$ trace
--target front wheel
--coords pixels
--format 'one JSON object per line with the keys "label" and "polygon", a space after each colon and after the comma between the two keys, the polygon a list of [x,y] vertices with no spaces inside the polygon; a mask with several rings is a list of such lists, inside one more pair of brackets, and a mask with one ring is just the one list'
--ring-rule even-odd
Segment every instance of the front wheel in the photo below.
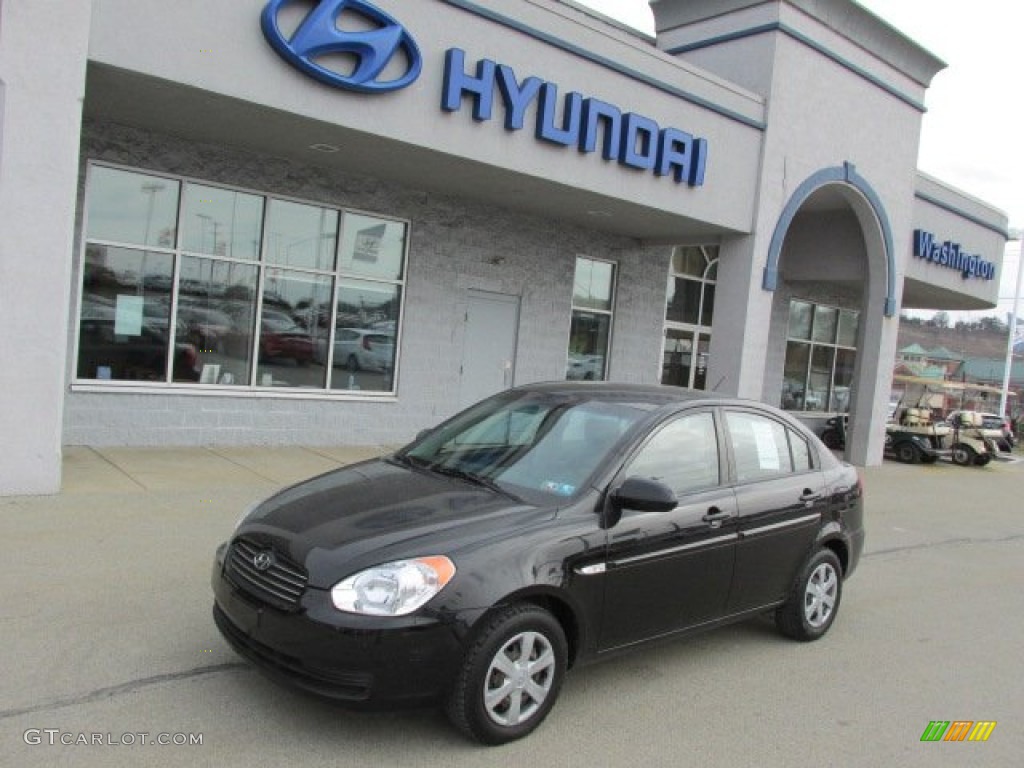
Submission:
{"label": "front wheel", "polygon": [[958,443],[953,446],[951,458],[954,463],[960,466],[971,466],[974,462],[977,456],[976,451],[971,447],[963,443]]}
{"label": "front wheel", "polygon": [[840,603],[842,588],[842,570],[838,557],[828,548],[817,550],[805,563],[792,587],[786,602],[776,610],[776,623],[781,632],[787,636],[800,641],[813,641],[823,636],[831,627]]}
{"label": "front wheel", "polygon": [[837,430],[831,429],[826,429],[821,436],[823,443],[830,449],[836,450],[842,448],[842,440]]}
{"label": "front wheel", "polygon": [[453,724],[465,734],[482,743],[492,745],[502,744],[528,735],[544,720],[557,699],[567,666],[567,643],[561,625],[550,613],[531,604],[506,607],[489,619],[475,642],[467,653],[447,705],[447,713]]}

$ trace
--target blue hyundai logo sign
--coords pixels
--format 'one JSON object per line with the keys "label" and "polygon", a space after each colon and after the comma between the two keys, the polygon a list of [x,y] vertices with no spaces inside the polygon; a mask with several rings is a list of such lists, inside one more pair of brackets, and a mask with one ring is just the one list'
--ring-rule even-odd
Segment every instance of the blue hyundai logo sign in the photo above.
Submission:
{"label": "blue hyundai logo sign", "polygon": [[[268,42],[285,60],[303,72],[331,86],[367,93],[380,93],[401,89],[415,81],[422,69],[422,59],[416,43],[406,30],[391,16],[363,0],[321,0],[299,25],[290,38],[286,38],[277,24],[282,8],[296,0],[270,0],[264,9],[261,18],[262,30]],[[354,68],[344,73],[329,69],[317,60],[332,54],[341,54],[355,59]],[[340,28],[338,21],[344,11],[360,16],[374,28],[363,31],[347,31]],[[387,80],[380,79],[386,68],[397,59],[404,59],[405,73],[399,77]]]}

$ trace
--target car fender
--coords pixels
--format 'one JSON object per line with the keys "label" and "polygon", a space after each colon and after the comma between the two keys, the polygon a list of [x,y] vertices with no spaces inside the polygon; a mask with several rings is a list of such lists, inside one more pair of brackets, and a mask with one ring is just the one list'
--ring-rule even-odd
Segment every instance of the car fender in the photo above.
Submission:
{"label": "car fender", "polygon": [[819,530],[812,551],[816,551],[823,547],[828,547],[834,551],[839,559],[843,569],[844,578],[849,572],[850,554],[850,544],[848,536],[838,521],[826,521]]}

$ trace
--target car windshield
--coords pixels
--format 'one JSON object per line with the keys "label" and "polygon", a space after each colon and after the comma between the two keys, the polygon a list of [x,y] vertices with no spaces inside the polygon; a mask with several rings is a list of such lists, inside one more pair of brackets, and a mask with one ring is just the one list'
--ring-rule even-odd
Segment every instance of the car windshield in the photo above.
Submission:
{"label": "car windshield", "polygon": [[620,439],[656,405],[650,403],[595,400],[582,397],[529,394],[506,395],[488,400],[470,409],[433,432],[413,447],[400,453],[399,457],[432,471],[459,476],[494,486],[510,494],[542,503],[550,503],[551,497],[566,498],[576,495]]}

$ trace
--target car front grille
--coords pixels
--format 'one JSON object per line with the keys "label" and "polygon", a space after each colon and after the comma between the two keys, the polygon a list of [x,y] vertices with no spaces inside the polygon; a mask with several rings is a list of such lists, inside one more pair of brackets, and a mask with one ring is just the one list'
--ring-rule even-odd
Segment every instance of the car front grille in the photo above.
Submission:
{"label": "car front grille", "polygon": [[290,610],[298,606],[308,581],[308,575],[304,569],[268,547],[243,539],[236,539],[231,548],[227,565],[227,574],[240,589],[275,607]]}

